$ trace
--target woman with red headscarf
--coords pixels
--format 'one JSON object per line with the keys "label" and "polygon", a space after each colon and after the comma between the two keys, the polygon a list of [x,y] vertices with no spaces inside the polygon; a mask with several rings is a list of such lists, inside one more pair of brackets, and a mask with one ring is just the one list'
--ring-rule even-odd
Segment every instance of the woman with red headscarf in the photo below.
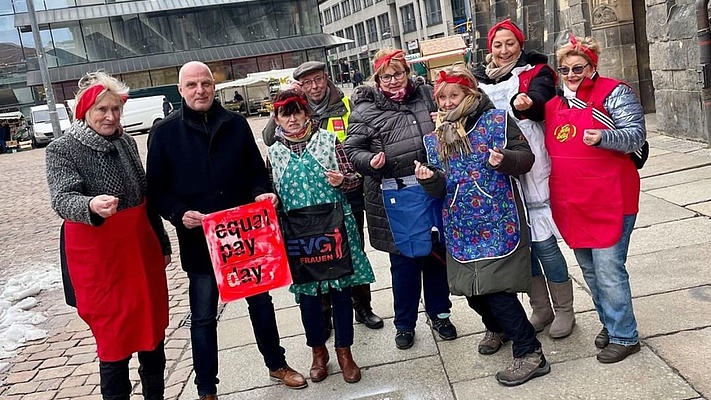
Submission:
{"label": "woman with red headscarf", "polygon": [[573,35],[556,53],[558,68],[563,85],[561,93],[546,104],[545,143],[551,159],[550,191],[553,217],[565,241],[574,252],[592,296],[602,327],[594,342],[601,350],[596,359],[603,363],[615,363],[640,350],[636,321],[632,304],[629,278],[625,265],[630,239],[638,211],[640,180],[637,168],[641,167],[645,158],[636,153],[645,148],[646,133],[643,109],[633,90],[625,83],[602,76],[597,72],[600,49],[595,38],[586,38],[579,42]]}
{"label": "woman with red headscarf", "polygon": [[[308,347],[312,347],[312,364],[309,376],[314,383],[327,379],[329,355],[327,348],[320,296],[327,296],[332,304],[336,357],[346,383],[355,383],[361,379],[360,369],[353,359],[351,351],[354,335],[351,287],[372,283],[374,279],[372,268],[361,246],[356,221],[344,193],[360,188],[360,181],[335,134],[319,128],[318,121],[312,119],[314,114],[302,90],[286,90],[277,94],[273,108],[277,141],[269,147],[267,164],[276,193],[284,210],[282,227],[288,252],[293,282],[289,290],[295,294],[300,310]],[[299,242],[316,243],[316,250],[297,245]]]}
{"label": "woman with red headscarf", "polygon": [[168,300],[165,267],[170,261],[170,244],[159,215],[145,202],[146,178],[135,141],[121,130],[120,119],[129,88],[104,72],[89,73],[80,80],[76,101],[75,120],[69,129],[46,148],[46,170],[53,210],[64,220],[60,241],[63,272],[67,271],[69,280],[74,288],[75,299],[67,298],[77,309],[78,314],[89,326],[96,341],[99,364],[101,392],[104,400],[129,400],[132,388],[128,365],[133,353],[138,352],[139,368],[143,397],[150,400],[163,400],[165,359],[163,343],[168,320]]}
{"label": "woman with red headscarf", "polygon": [[345,149],[357,172],[364,176],[364,192],[370,242],[374,248],[389,253],[395,314],[394,323],[396,329],[395,344],[398,349],[408,349],[413,346],[419,304],[423,290],[428,323],[444,341],[457,338],[456,328],[449,320],[451,305],[444,262],[445,254],[441,237],[441,203],[424,192],[414,176],[414,161],[427,162],[422,137],[435,129],[430,114],[437,110],[432,93],[432,88],[421,79],[410,79],[410,70],[402,50],[379,50],[374,57],[374,86],[363,85],[356,88],[351,98],[354,107],[350,116]]}
{"label": "woman with red headscarf", "polygon": [[[476,68],[475,75],[479,82],[479,88],[488,95],[497,108],[508,110],[526,138],[536,159],[531,171],[519,177],[525,197],[531,233],[531,286],[528,293],[533,312],[529,319],[538,333],[550,324],[548,333],[553,338],[561,338],[569,336],[576,322],[573,307],[573,285],[568,273],[567,264],[557,243],[560,234],[552,218],[548,183],[550,172],[550,162],[544,141],[544,113],[545,103],[555,96],[555,72],[547,65],[548,57],[535,51],[524,51],[524,33],[508,19],[493,26],[489,31],[487,37],[488,54],[485,63]],[[501,333],[487,331],[479,349],[482,354],[492,354],[501,346]]]}

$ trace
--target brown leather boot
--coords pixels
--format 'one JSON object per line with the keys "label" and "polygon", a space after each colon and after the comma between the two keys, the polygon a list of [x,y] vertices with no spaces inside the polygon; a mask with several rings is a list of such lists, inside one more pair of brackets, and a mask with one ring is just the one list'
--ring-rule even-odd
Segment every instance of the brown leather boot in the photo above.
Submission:
{"label": "brown leather boot", "polygon": [[313,358],[312,365],[310,371],[310,377],[313,382],[319,382],[325,379],[328,375],[327,364],[329,360],[329,355],[326,346],[320,346],[318,347],[313,347],[312,350]]}
{"label": "brown leather boot", "polygon": [[345,347],[341,348],[336,348],[336,351],[338,363],[343,373],[343,377],[345,382],[350,383],[354,383],[360,381],[361,377],[360,369],[353,360],[350,347]]}

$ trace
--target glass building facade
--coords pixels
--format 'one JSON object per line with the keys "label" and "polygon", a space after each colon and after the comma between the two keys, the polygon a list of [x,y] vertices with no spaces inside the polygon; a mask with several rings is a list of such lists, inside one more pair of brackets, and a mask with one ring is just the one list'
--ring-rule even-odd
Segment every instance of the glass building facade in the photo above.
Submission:
{"label": "glass building facade", "polygon": [[[161,0],[132,1],[102,0],[34,0],[42,42],[58,102],[73,97],[77,81],[84,73],[101,68],[123,80],[131,89],[177,83],[178,68],[189,60],[201,60],[210,66],[218,82],[245,77],[248,73],[294,67],[307,60],[325,60],[325,50],[342,42],[338,38],[321,33],[317,0],[259,0],[255,1]],[[45,102],[38,68],[36,48],[30,26],[26,0],[0,0],[0,110]]]}

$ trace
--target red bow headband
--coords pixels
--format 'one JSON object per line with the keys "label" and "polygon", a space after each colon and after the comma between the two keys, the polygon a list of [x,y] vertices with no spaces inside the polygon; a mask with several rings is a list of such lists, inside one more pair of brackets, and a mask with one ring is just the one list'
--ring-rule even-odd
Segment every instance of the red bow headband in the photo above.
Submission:
{"label": "red bow headband", "polygon": [[404,52],[401,50],[396,50],[380,58],[374,62],[375,70],[380,70],[381,66],[388,65],[393,60],[398,60],[404,63],[406,62]]}
{"label": "red bow headband", "polygon": [[444,70],[439,70],[439,76],[436,82],[435,87],[435,92],[437,91],[439,86],[443,83],[447,83],[458,84],[462,86],[469,87],[473,87],[472,82],[468,78],[460,76],[447,75]]}
{"label": "red bow headband", "polygon": [[523,33],[509,18],[505,20],[500,22],[493,26],[489,31],[487,37],[487,49],[490,54],[492,50],[492,44],[494,37],[498,31],[503,29],[508,30],[512,32],[522,48],[526,37]]}
{"label": "red bow headband", "polygon": [[273,108],[275,112],[280,108],[290,103],[295,102],[302,105],[305,109],[308,105],[308,103],[306,99],[302,96],[290,96],[280,101],[273,103]]}
{"label": "red bow headband", "polygon": [[577,41],[574,35],[571,35],[570,40],[571,47],[582,52],[591,60],[593,68],[597,70],[598,60],[598,55],[587,46]]}
{"label": "red bow headband", "polygon": [[[76,109],[74,113],[75,119],[84,120],[87,112],[95,103],[98,97],[106,90],[105,86],[100,84],[96,84],[88,88],[83,92],[76,105]],[[119,96],[123,103],[127,102],[128,96],[124,94]]]}

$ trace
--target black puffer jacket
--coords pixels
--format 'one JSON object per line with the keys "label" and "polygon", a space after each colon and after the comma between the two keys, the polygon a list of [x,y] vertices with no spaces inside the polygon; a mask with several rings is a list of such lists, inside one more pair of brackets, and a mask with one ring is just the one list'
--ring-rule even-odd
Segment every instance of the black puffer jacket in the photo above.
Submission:
{"label": "black puffer jacket", "polygon": [[[423,136],[435,129],[430,114],[437,109],[433,99],[432,87],[425,84],[422,79],[409,82],[414,88],[402,103],[393,102],[372,86],[358,86],[351,97],[353,108],[349,122],[347,136],[344,147],[357,172],[364,176],[365,207],[371,244],[375,249],[398,254],[384,208],[380,183],[382,178],[404,177],[414,174],[414,161],[427,162],[426,153],[423,142]],[[370,166],[370,160],[381,151],[385,153],[386,165],[377,171]]]}
{"label": "black puffer jacket", "polygon": [[[540,68],[540,70],[537,75],[531,79],[528,89],[527,94],[533,101],[532,106],[524,112],[517,111],[513,106],[514,95],[510,100],[511,108],[516,118],[521,119],[524,117],[533,121],[543,121],[546,102],[555,96],[556,77],[553,68]],[[523,51],[515,67],[521,67],[529,65],[547,64],[548,58],[543,54],[533,51]],[[473,72],[478,82],[485,84],[496,84],[500,82],[506,81],[511,78],[511,73],[495,80],[488,77],[485,72],[486,68],[486,64],[479,64]]]}

